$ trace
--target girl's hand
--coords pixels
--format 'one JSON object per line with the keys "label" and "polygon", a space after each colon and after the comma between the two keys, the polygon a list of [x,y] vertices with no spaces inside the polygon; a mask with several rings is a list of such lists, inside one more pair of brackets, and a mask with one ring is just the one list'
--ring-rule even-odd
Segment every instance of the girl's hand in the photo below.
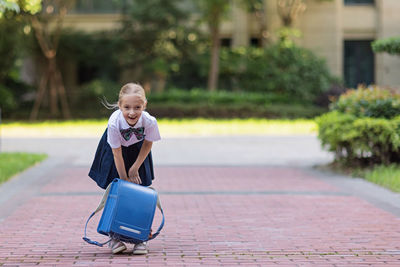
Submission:
{"label": "girl's hand", "polygon": [[133,165],[129,170],[128,174],[129,178],[130,181],[137,184],[141,184],[142,182],[138,172],[138,168],[137,168]]}

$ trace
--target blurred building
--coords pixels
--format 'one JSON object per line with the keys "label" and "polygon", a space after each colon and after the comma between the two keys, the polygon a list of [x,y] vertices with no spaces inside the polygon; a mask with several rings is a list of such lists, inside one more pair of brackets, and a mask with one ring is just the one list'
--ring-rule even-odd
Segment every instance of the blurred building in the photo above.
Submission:
{"label": "blurred building", "polygon": [[[344,79],[347,86],[355,86],[359,83],[392,86],[400,86],[400,76],[398,72],[400,68],[400,57],[383,54],[373,54],[370,44],[373,40],[395,36],[400,36],[400,0],[304,0],[306,8],[293,23],[294,27],[299,29],[303,35],[295,40],[300,45],[310,49],[325,59],[332,73]],[[120,16],[119,8],[114,1],[104,0],[77,0],[75,7],[66,18],[64,25],[73,27],[88,31],[104,30],[118,27]],[[221,44],[225,46],[239,46],[260,45],[260,23],[254,14],[245,10],[237,0],[232,0],[231,16],[222,24]],[[282,23],[277,11],[277,0],[264,0],[265,24],[269,39],[273,41],[278,29],[282,27]]]}

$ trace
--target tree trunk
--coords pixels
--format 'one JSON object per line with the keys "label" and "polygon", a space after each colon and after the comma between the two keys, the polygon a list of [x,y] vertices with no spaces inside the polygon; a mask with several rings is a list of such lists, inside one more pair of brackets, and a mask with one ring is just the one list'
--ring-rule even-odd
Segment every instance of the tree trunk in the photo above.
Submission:
{"label": "tree trunk", "polygon": [[217,24],[212,24],[214,25],[210,25],[211,29],[211,41],[212,45],[211,50],[211,56],[209,73],[208,78],[208,90],[210,91],[214,91],[216,90],[218,86],[219,70],[219,58],[220,44],[220,40],[219,25]]}
{"label": "tree trunk", "polygon": [[59,113],[58,106],[58,102],[57,85],[55,81],[54,77],[56,70],[56,64],[55,57],[53,58],[49,58],[48,62],[49,72],[49,78],[50,84],[49,82],[50,88],[49,86],[50,92],[50,113],[53,118],[57,117],[58,113]]}
{"label": "tree trunk", "polygon": [[69,119],[71,116],[61,75],[60,71],[58,69],[56,61],[56,57],[59,39],[61,34],[63,18],[64,18],[67,12],[67,7],[70,3],[70,1],[65,1],[57,5],[58,14],[51,14],[51,17],[56,20],[56,25],[53,31],[54,39],[47,30],[50,24],[50,20],[44,20],[44,22],[40,21],[37,16],[31,16],[31,23],[35,33],[36,38],[43,54],[47,61],[46,60],[47,65],[40,82],[39,87],[39,91],[36,97],[34,105],[30,116],[31,120],[36,120],[42,99],[46,92],[46,89],[49,88],[50,106],[50,113],[53,118],[59,114],[58,102],[60,101],[64,118]]}

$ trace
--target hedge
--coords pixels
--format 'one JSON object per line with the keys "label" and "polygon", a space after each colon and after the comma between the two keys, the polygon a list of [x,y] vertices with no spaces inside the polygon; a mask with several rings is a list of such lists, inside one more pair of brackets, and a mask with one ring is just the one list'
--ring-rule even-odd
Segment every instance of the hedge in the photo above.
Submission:
{"label": "hedge", "polygon": [[355,116],[341,113],[337,111],[332,111],[317,118],[316,121],[319,127],[318,137],[322,141],[322,145],[330,151],[335,152],[335,156],[336,160],[343,160],[350,163],[355,160],[359,160],[368,163],[384,163],[386,164],[400,160],[400,116],[393,119],[377,118],[358,118]]}
{"label": "hedge", "polygon": [[316,119],[319,129],[318,136],[325,148],[335,153],[336,160],[352,163],[357,161],[369,164],[382,163],[387,164],[400,161],[400,121],[399,98],[398,94],[389,90],[376,87],[367,88],[361,87],[356,90],[352,90],[342,95],[332,106],[332,111],[322,115]]}

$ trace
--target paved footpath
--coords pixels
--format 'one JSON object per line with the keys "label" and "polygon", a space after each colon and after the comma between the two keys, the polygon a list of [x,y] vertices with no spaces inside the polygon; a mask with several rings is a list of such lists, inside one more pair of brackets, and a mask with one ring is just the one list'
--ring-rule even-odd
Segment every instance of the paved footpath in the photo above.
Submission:
{"label": "paved footpath", "polygon": [[[102,191],[86,176],[94,148],[78,154],[66,151],[75,145],[84,149],[91,141],[66,143],[64,147],[55,148],[54,140],[3,140],[3,150],[19,150],[19,146],[25,142],[24,148],[37,146],[36,151],[52,151],[48,160],[16,177],[0,187],[0,266],[237,266],[400,266],[400,196],[361,180],[316,171],[309,166],[328,157],[310,149],[310,143],[304,142],[310,151],[296,152],[284,147],[275,149],[288,155],[277,154],[274,158],[263,146],[269,142],[276,144],[277,140],[265,138],[264,143],[254,143],[253,147],[240,149],[239,145],[249,140],[236,139],[224,150],[237,155],[226,155],[233,160],[218,159],[221,148],[212,151],[213,146],[222,144],[219,138],[188,138],[179,141],[169,138],[153,150],[156,161],[154,186],[158,189],[165,212],[166,224],[160,236],[149,243],[150,254],[143,256],[131,255],[132,245],[125,254],[112,255],[108,248],[102,248],[86,244],[82,239],[84,223],[101,198]],[[101,242],[107,238],[96,233],[99,216],[89,224],[88,236]],[[239,152],[252,150],[260,155],[249,160]],[[161,217],[157,214],[154,225],[158,225]],[[215,159],[212,164],[207,164],[210,157]],[[313,159],[308,153],[315,153]]]}

